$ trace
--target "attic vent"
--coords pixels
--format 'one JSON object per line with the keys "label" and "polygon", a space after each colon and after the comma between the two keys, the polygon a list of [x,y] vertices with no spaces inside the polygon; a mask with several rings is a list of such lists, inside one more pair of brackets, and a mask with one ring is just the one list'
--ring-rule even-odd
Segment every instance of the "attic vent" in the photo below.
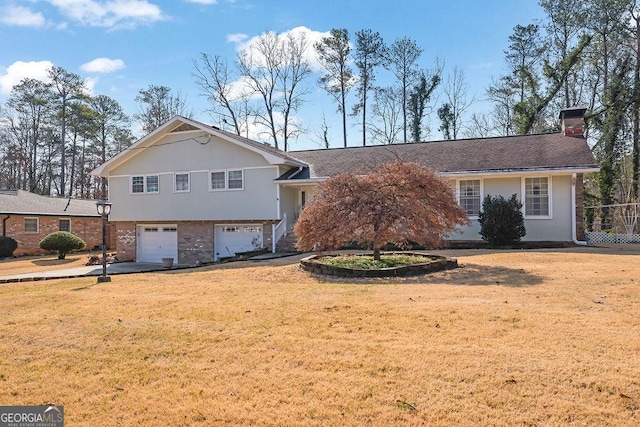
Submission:
{"label": "attic vent", "polygon": [[184,123],[171,131],[172,132],[181,132],[186,131],[199,130],[196,127],[189,124]]}

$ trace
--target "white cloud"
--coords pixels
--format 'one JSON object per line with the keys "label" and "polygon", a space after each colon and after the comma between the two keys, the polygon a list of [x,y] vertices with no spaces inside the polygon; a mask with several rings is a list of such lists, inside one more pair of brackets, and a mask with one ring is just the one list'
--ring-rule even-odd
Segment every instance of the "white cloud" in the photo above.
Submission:
{"label": "white cloud", "polygon": [[53,66],[53,63],[49,61],[33,61],[29,62],[17,61],[7,67],[3,74],[0,71],[0,93],[5,94],[9,94],[15,85],[19,84],[22,79],[27,78],[37,79],[43,81],[48,81],[47,70]]}
{"label": "white cloud", "polygon": [[238,100],[244,98],[260,98],[259,94],[250,89],[250,78],[243,76],[229,84],[229,89],[228,98],[234,100]]}
{"label": "white cloud", "polygon": [[241,33],[236,33],[234,34],[228,34],[227,37],[227,42],[234,43],[239,44],[237,43],[241,43],[244,41],[249,38],[249,36],[245,34]]}
{"label": "white cloud", "polygon": [[[308,27],[300,26],[285,32],[277,34],[280,39],[284,39],[291,34],[295,37],[305,37],[307,44],[307,48],[305,52],[306,59],[309,61],[310,66],[313,71],[321,71],[324,69],[319,62],[314,48],[314,44],[323,38],[328,36],[330,32],[321,32],[310,30]],[[253,51],[254,56],[256,52],[255,47],[261,35],[257,35],[249,39],[247,38],[236,41],[238,51]],[[229,39],[227,35],[227,41],[234,41]]]}
{"label": "white cloud", "polygon": [[205,5],[209,5],[216,4],[217,2],[217,0],[185,0],[189,3],[192,3]]}
{"label": "white cloud", "polygon": [[0,9],[0,22],[7,25],[18,26],[37,27],[41,27],[45,25],[46,21],[42,14],[34,12],[25,7],[19,6],[7,6]]}
{"label": "white cloud", "polygon": [[109,1],[87,0],[48,0],[51,4],[59,9],[61,13],[67,17],[84,25],[103,27],[133,27],[139,24],[151,23],[168,19],[158,6],[145,0],[113,0]]}
{"label": "white cloud", "polygon": [[81,65],[80,68],[83,71],[90,73],[110,73],[121,69],[125,67],[124,61],[120,59],[96,58],[96,59]]}
{"label": "white cloud", "polygon": [[494,64],[493,62],[485,62],[483,63],[479,63],[473,64],[469,67],[472,69],[488,69],[493,68]]}
{"label": "white cloud", "polygon": [[83,82],[85,88],[90,96],[94,96],[96,94],[95,93],[94,89],[99,80],[100,79],[96,77],[94,78],[89,77],[91,78],[85,78]]}

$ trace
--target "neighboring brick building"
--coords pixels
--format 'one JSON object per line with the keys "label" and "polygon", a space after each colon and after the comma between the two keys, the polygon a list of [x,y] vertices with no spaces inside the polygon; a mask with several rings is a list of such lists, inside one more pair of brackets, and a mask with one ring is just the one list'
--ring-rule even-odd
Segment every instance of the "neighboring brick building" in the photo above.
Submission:
{"label": "neighboring brick building", "polygon": [[101,217],[97,214],[96,201],[44,196],[35,194],[22,190],[0,190],[0,215],[2,236],[11,237],[19,243],[14,255],[23,255],[40,254],[46,252],[39,248],[39,242],[50,233],[58,231],[68,231],[76,235],[85,241],[87,249],[92,249],[101,245],[102,239]]}

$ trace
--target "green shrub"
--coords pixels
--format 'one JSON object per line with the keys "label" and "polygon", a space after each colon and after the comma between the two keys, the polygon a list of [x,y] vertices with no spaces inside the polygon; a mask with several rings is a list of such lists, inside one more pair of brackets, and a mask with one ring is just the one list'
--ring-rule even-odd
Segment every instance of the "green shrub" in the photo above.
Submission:
{"label": "green shrub", "polygon": [[483,201],[482,210],[479,215],[479,222],[481,226],[480,233],[483,239],[493,246],[503,246],[513,244],[519,242],[526,234],[523,215],[521,210],[522,206],[515,193],[508,200],[501,196],[494,197],[487,195]]}
{"label": "green shrub", "polygon": [[5,258],[13,256],[13,252],[17,249],[18,244],[17,241],[10,237],[0,236],[0,258]]}
{"label": "green shrub", "polygon": [[39,247],[44,250],[54,251],[58,251],[59,254],[58,259],[65,259],[66,254],[73,251],[84,249],[86,245],[84,241],[77,236],[71,233],[62,231],[58,231],[50,234],[41,240],[39,244]]}

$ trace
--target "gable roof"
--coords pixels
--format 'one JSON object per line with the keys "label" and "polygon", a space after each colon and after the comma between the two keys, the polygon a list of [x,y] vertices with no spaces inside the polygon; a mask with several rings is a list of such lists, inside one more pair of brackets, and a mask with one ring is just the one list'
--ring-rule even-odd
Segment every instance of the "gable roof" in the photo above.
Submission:
{"label": "gable roof", "polygon": [[354,172],[370,170],[382,164],[395,160],[421,163],[444,175],[469,174],[485,174],[530,171],[565,171],[596,172],[599,168],[584,137],[565,136],[561,133],[545,134],[413,143],[301,151],[289,152],[292,156],[309,166],[298,172],[280,176],[279,181],[315,180],[328,178],[344,172]]}
{"label": "gable roof", "polygon": [[302,166],[304,165],[295,159],[288,153],[263,143],[257,142],[200,122],[180,116],[174,116],[173,118],[155,130],[92,171],[91,174],[95,176],[108,176],[108,172],[112,169],[124,163],[144,151],[143,148],[152,146],[160,140],[161,138],[174,132],[185,132],[202,131],[208,135],[215,136],[221,139],[262,155],[268,163],[276,165],[280,164],[294,166]]}
{"label": "gable roof", "polygon": [[87,200],[44,196],[36,194],[23,190],[2,190],[0,193],[0,214],[5,215],[23,215],[46,216],[75,217],[100,217],[97,212],[95,200]]}

